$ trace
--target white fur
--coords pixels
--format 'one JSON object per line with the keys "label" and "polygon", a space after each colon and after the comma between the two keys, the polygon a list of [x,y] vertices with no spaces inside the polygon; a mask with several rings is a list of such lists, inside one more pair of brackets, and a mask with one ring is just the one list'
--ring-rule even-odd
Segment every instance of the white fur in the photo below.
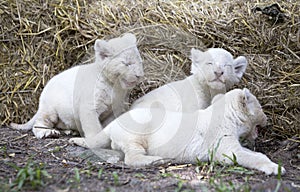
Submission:
{"label": "white fur", "polygon": [[191,112],[208,107],[211,103],[212,98],[217,94],[224,93],[234,85],[240,81],[247,67],[247,62],[246,57],[240,56],[235,59],[233,57],[228,51],[220,48],[212,48],[205,52],[200,51],[193,48],[191,51],[191,58],[192,62],[191,71],[192,75],[183,80],[177,81],[167,84],[148,93],[134,102],[131,108],[137,108],[162,107],[168,110],[176,111]]}
{"label": "white fur", "polygon": [[[192,62],[191,71],[192,75],[183,80],[178,81],[167,84],[148,93],[133,103],[131,109],[144,108],[161,108],[172,111],[183,112],[193,112],[199,109],[203,109],[209,106],[213,97],[220,93],[224,93],[235,84],[239,82],[247,66],[247,61],[245,57],[240,56],[235,59],[233,57],[228,51],[218,48],[212,48],[205,52],[191,48],[191,58]],[[93,147],[98,145],[99,139],[94,140],[89,140],[89,147],[93,148]],[[105,146],[108,146],[110,142],[110,138],[103,138],[100,143],[106,143]],[[71,141],[85,147],[84,141]],[[252,135],[251,135],[246,139],[253,140]],[[170,133],[175,130],[169,129]],[[105,122],[110,122],[111,119]],[[97,136],[96,138],[101,136]]]}
{"label": "white fur", "polygon": [[93,137],[102,130],[102,126],[100,122],[113,115],[119,114],[112,114],[113,109],[121,111],[123,101],[128,89],[133,88],[144,74],[141,58],[136,43],[136,37],[132,34],[125,34],[124,36],[107,41],[103,40],[96,40],[94,47],[95,51],[95,62],[91,64],[78,66],[69,69],[53,77],[47,84],[41,93],[38,111],[30,121],[22,125],[12,123],[11,127],[15,129],[24,130],[28,130],[32,129],[34,134],[37,138],[41,138],[60,135],[60,131],[54,128],[69,130],[75,130],[84,133],[85,137]]}
{"label": "white fur", "polygon": [[[107,126],[102,133],[103,138],[108,137],[112,140],[111,147],[116,150],[122,150],[125,154],[125,164],[133,166],[145,166],[153,164],[157,161],[164,162],[164,159],[173,158],[175,163],[195,163],[197,158],[202,161],[207,161],[212,160],[231,164],[232,162],[226,155],[232,158],[235,155],[239,164],[248,168],[255,168],[268,174],[278,174],[278,165],[272,162],[268,157],[261,153],[254,152],[241,146],[239,142],[239,137],[249,135],[256,126],[266,126],[267,118],[256,98],[246,89],[235,89],[214,100],[213,104],[204,110],[198,110],[192,113],[186,113],[166,111],[159,108],[154,109],[142,108],[134,109],[122,115]],[[285,170],[282,166],[282,173],[285,174]],[[100,144],[97,147],[107,147]],[[212,153],[214,158],[210,159]]]}

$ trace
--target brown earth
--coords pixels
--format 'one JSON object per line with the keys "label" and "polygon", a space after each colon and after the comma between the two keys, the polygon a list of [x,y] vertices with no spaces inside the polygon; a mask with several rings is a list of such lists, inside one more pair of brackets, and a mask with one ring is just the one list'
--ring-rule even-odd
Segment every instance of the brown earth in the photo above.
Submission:
{"label": "brown earth", "polygon": [[281,141],[264,139],[259,137],[256,143],[255,150],[265,153],[269,157],[275,162],[282,161],[282,165],[286,168],[287,172],[281,179],[281,181],[277,180],[277,176],[267,176],[262,173],[255,170],[249,170],[234,166],[215,165],[210,172],[210,165],[206,163],[195,165],[177,165],[171,164],[159,167],[138,168],[131,168],[126,166],[120,162],[117,164],[112,164],[104,162],[98,162],[88,157],[83,158],[70,155],[70,151],[79,148],[68,144],[68,136],[50,139],[36,139],[31,132],[21,132],[6,128],[0,128],[0,162],[0,191],[17,191],[19,180],[17,179],[18,169],[27,169],[30,162],[35,170],[46,170],[50,176],[41,176],[42,184],[34,187],[27,177],[27,179],[21,188],[22,191],[129,191],[277,191],[298,191],[300,188],[300,176],[299,143],[291,140]]}

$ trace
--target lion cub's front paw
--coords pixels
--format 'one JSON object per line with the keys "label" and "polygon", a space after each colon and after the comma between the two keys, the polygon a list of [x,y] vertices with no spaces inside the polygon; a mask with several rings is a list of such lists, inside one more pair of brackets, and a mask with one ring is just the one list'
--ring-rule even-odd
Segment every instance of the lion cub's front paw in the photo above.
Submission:
{"label": "lion cub's front paw", "polygon": [[35,128],[35,126],[32,130],[34,134],[38,139],[50,137],[57,137],[61,134],[60,133],[58,130],[45,128]]}
{"label": "lion cub's front paw", "polygon": [[74,144],[85,148],[89,148],[86,143],[85,140],[85,138],[79,137],[75,137],[70,139],[69,138],[69,143],[72,144]]}
{"label": "lion cub's front paw", "polygon": [[[278,175],[278,164],[272,162],[267,164],[261,165],[263,166],[259,169],[264,172],[268,175],[275,174],[273,175]],[[286,172],[285,168],[283,167],[281,167],[281,173],[283,176]]]}

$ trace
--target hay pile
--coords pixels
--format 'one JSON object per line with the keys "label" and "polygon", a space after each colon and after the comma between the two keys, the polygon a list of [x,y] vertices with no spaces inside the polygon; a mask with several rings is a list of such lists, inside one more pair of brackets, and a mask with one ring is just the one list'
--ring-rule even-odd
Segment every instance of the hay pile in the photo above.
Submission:
{"label": "hay pile", "polygon": [[125,32],[133,32],[139,37],[139,48],[143,56],[146,73],[146,79],[139,87],[132,92],[132,98],[137,98],[152,89],[170,81],[183,78],[190,73],[189,49],[193,47],[204,49],[208,47],[220,47],[226,49],[236,56],[245,55],[249,60],[249,65],[240,87],[248,87],[260,100],[270,120],[270,130],[265,132],[265,136],[278,136],[282,138],[293,138],[299,142],[300,138],[299,124],[300,72],[300,4],[298,0],[282,1],[277,1],[285,15],[282,20],[278,17],[271,18],[259,11],[253,12],[254,7],[263,8],[270,5],[270,1],[264,1],[260,0],[255,3],[237,0],[227,1],[142,1],[132,0],[100,1],[94,2],[90,0],[46,1],[4,1],[0,2],[0,102],[0,115],[1,126],[13,122],[25,122],[36,112],[40,93],[48,80],[54,75],[74,65],[91,62],[93,53],[92,47],[95,39],[115,37]]}

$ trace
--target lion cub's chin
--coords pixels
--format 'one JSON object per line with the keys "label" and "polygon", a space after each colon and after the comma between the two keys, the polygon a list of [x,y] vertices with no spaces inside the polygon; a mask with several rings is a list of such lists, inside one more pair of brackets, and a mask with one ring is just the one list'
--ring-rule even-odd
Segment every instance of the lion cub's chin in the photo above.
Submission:
{"label": "lion cub's chin", "polygon": [[139,80],[129,81],[126,80],[122,78],[120,80],[120,84],[123,89],[132,89],[133,88],[137,85],[138,81]]}
{"label": "lion cub's chin", "polygon": [[210,82],[208,83],[210,84],[208,84],[211,89],[220,90],[227,88],[226,87],[225,83],[220,81],[221,80],[215,80]]}

